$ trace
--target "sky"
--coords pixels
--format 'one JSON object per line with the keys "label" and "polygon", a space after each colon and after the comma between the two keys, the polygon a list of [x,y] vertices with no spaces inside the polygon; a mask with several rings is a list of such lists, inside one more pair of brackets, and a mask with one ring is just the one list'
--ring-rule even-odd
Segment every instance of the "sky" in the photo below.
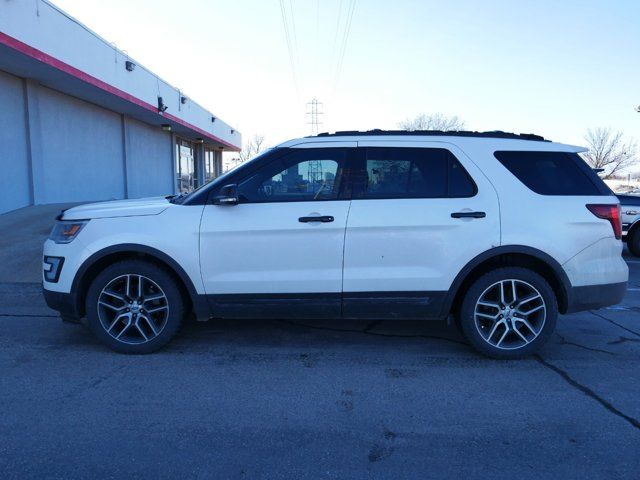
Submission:
{"label": "sky", "polygon": [[[416,0],[204,0],[52,0],[57,5],[219,117],[240,131],[245,140],[255,134],[264,135],[269,146],[312,132],[305,106],[314,97],[323,103],[320,131],[383,129],[397,128],[398,122],[421,113],[441,113],[460,116],[470,130],[497,130],[540,134],[555,141],[583,145],[587,128],[610,127],[640,141],[640,114],[634,110],[640,103],[640,0]],[[289,33],[290,54],[284,25]]]}

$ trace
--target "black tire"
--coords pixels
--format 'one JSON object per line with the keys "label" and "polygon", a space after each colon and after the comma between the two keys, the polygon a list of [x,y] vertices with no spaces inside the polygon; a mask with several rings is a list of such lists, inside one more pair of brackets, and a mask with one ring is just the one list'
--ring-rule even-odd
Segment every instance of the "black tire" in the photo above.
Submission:
{"label": "black tire", "polygon": [[627,245],[629,250],[631,254],[637,257],[640,257],[640,227],[636,226],[627,238]]}
{"label": "black tire", "polygon": [[[185,303],[178,284],[172,275],[164,269],[152,263],[140,260],[125,260],[110,265],[97,275],[89,287],[86,300],[87,324],[94,335],[106,345],[117,352],[129,354],[146,354],[156,351],[168,343],[178,331],[185,315]],[[125,301],[114,299],[114,304],[125,309],[129,317],[117,321],[112,318],[104,318],[110,315],[121,316],[121,308],[115,313],[110,313],[113,307],[105,308],[104,303],[97,303],[105,298],[103,290],[124,281],[129,286],[129,275],[133,286],[137,290],[136,278],[144,277],[143,281],[139,281],[148,292],[147,303],[141,303],[140,317],[146,320],[132,324],[132,316],[138,317],[138,313],[134,314]],[[113,321],[117,328],[128,325],[129,328],[121,338],[117,339],[108,330],[107,324]],[[129,291],[125,289],[118,295],[128,296]],[[153,323],[147,322],[146,317],[152,318]],[[158,300],[154,298],[161,295],[165,297]],[[162,310],[156,313],[149,313],[153,310]],[[149,305],[148,312],[143,308]],[[136,309],[139,301],[136,297]],[[166,311],[161,307],[166,306]]]}
{"label": "black tire", "polygon": [[[497,359],[513,359],[525,357],[534,353],[547,341],[554,331],[558,314],[557,300],[554,291],[543,277],[529,269],[517,267],[505,267],[488,272],[475,281],[466,292],[462,303],[458,320],[466,338],[477,351],[489,357]],[[528,308],[524,313],[537,307],[534,317],[519,314],[520,310],[505,310],[500,307],[482,306],[478,303],[481,299],[486,300],[487,296],[497,294],[500,290],[499,282],[504,281],[507,287],[512,279],[516,281],[516,290],[533,287],[534,291],[527,299],[537,294],[541,297],[520,308]],[[494,320],[487,320],[480,315],[487,313],[493,315],[506,314]],[[499,340],[509,328],[501,348],[489,342]],[[514,305],[518,304],[515,295],[507,294],[507,303]],[[513,330],[514,326],[530,341],[525,345],[520,336]],[[535,328],[531,330],[523,324],[523,318]],[[503,322],[494,329],[493,328],[496,322]],[[479,314],[476,318],[476,305],[477,305]],[[488,335],[495,331],[495,336]],[[539,333],[535,337],[535,329]],[[477,325],[476,319],[482,324]],[[519,348],[517,343],[523,343]],[[514,301],[508,302],[511,297]],[[485,339],[486,335],[491,341]],[[513,342],[511,346],[507,341]],[[502,305],[501,301],[495,302]]]}

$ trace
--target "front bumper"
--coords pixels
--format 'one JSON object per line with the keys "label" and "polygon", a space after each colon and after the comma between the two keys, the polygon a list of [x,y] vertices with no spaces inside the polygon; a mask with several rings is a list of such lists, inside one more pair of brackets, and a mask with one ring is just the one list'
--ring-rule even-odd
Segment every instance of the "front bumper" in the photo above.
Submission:
{"label": "front bumper", "polygon": [[568,292],[568,307],[566,313],[573,313],[581,311],[596,309],[620,303],[626,294],[628,282],[621,282],[619,283],[582,286],[575,287],[571,287]]}
{"label": "front bumper", "polygon": [[76,322],[80,322],[81,315],[77,307],[77,299],[75,295],[71,293],[59,292],[48,290],[43,287],[43,294],[48,307],[59,312],[63,320],[67,321]]}

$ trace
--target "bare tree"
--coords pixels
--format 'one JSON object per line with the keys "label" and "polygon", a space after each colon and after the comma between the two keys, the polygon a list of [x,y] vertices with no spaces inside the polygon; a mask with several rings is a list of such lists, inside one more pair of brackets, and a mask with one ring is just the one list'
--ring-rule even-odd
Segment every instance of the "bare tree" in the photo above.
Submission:
{"label": "bare tree", "polygon": [[589,129],[585,137],[590,151],[583,154],[584,158],[590,165],[593,169],[604,169],[603,178],[608,178],[625,169],[634,165],[638,162],[637,149],[637,145],[635,141],[631,140],[627,141],[621,131],[614,132],[609,128],[597,128],[593,130]]}
{"label": "bare tree", "polygon": [[239,165],[244,163],[249,160],[250,160],[261,153],[265,150],[265,139],[264,135],[255,134],[247,141],[242,149],[238,154],[238,156],[231,159],[230,162],[230,168],[234,168]]}
{"label": "bare tree", "polygon": [[414,119],[408,118],[397,125],[402,129],[410,131],[421,130],[459,131],[460,130],[464,130],[466,126],[465,122],[457,116],[447,116],[441,113],[436,113],[432,114],[418,114]]}

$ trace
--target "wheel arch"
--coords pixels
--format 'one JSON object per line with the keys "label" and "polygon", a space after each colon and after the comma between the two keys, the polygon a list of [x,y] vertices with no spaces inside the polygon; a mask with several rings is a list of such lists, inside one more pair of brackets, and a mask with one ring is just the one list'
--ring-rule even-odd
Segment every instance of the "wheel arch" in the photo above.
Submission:
{"label": "wheel arch", "polygon": [[84,262],[78,270],[73,280],[71,290],[74,294],[75,309],[81,317],[85,315],[85,299],[92,278],[109,265],[121,260],[132,259],[145,260],[160,266],[169,272],[176,280],[189,306],[195,310],[197,315],[204,314],[203,312],[206,302],[199,301],[199,296],[193,282],[187,273],[175,260],[165,253],[155,248],[137,244],[120,244],[108,247],[93,254]]}
{"label": "wheel arch", "polygon": [[627,232],[627,239],[629,239],[632,235],[636,235],[639,230],[640,232],[640,218],[638,218],[631,224]]}
{"label": "wheel arch", "polygon": [[464,266],[455,278],[445,300],[443,308],[443,318],[452,313],[457,313],[463,296],[472,283],[478,278],[489,271],[502,267],[514,266],[528,268],[543,276],[551,286],[557,298],[559,311],[564,314],[568,309],[571,284],[566,274],[559,263],[553,257],[535,248],[518,245],[496,247],[477,256]]}

